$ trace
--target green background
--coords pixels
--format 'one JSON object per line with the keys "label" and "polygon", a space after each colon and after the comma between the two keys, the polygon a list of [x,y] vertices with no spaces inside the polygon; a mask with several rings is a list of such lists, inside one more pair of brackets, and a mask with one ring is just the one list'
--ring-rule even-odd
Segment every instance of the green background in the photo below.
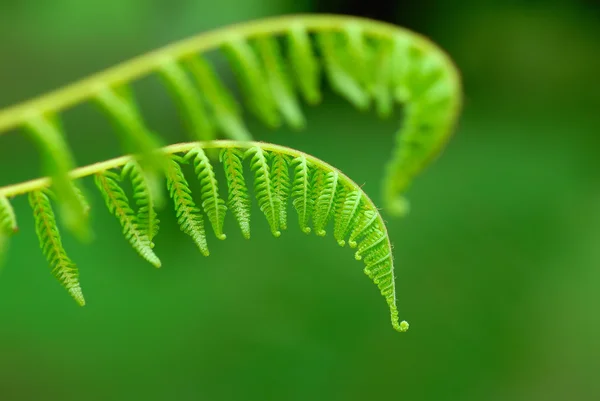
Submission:
{"label": "green background", "polygon": [[[50,275],[38,246],[26,197],[14,200],[22,231],[14,239],[0,281],[0,400],[434,400],[600,400],[600,105],[600,10],[578,1],[472,1],[437,3],[435,8],[421,10],[417,27],[448,50],[464,73],[465,107],[458,131],[441,158],[418,179],[409,192],[412,209],[407,219],[387,218],[396,260],[399,310],[412,326],[406,335],[392,331],[384,301],[347,248],[339,248],[331,236],[324,239],[300,233],[295,220],[281,238],[274,239],[256,210],[252,240],[243,240],[232,218],[226,219],[227,241],[209,237],[211,256],[205,259],[179,230],[171,212],[164,209],[156,249],[164,267],[156,270],[139,258],[121,236],[117,221],[108,214],[90,179],[85,182],[93,208],[94,243],[84,245],[65,233],[64,244],[79,268],[88,306],[80,309]],[[259,0],[182,1],[68,0],[21,2],[4,0],[0,5],[0,108],[32,97],[179,38],[235,22],[314,9],[311,1]],[[342,169],[380,204],[379,185],[399,116],[382,122],[372,113],[359,113],[334,95],[327,92],[322,106],[306,109],[309,125],[305,132],[269,131],[251,119],[249,125],[257,138],[302,149]],[[78,107],[64,116],[66,129],[80,165],[119,155],[116,137],[92,107]],[[39,176],[37,152],[19,132],[0,137],[0,186]],[[151,82],[141,87],[142,104],[152,124],[170,144],[185,139],[172,105],[159,86]]]}

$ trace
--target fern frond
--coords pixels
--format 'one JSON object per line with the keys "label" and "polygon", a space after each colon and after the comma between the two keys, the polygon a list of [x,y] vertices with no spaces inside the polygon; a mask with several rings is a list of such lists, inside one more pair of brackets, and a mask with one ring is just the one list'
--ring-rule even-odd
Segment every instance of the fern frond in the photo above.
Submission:
{"label": "fern frond", "polygon": [[[213,149],[221,149],[220,160],[224,166],[229,194],[229,204],[245,234],[250,228],[250,201],[244,173],[243,155],[247,155],[255,178],[254,197],[277,237],[287,205],[287,196],[290,186],[293,204],[299,215],[301,230],[308,232],[311,217],[318,235],[323,235],[328,221],[334,216],[334,237],[340,245],[347,241],[356,249],[355,258],[364,262],[365,272],[378,287],[389,305],[393,328],[404,332],[408,327],[407,323],[398,320],[394,282],[394,268],[390,241],[382,218],[378,210],[360,187],[339,171],[322,161],[299,151],[275,145],[255,142],[212,141],[204,143],[186,143],[169,146],[161,150],[169,162],[165,171],[169,193],[174,202],[177,218],[182,230],[193,238],[203,254],[208,254],[203,215],[193,201],[190,188],[179,164],[191,159],[200,182],[204,211],[213,225],[217,238],[224,239],[223,222],[227,208],[220,196],[212,164],[204,152]],[[160,267],[160,262],[151,248],[150,229],[143,229],[130,204],[125,193],[119,184],[121,176],[112,170],[125,166],[125,174],[134,176],[134,189],[146,202],[147,190],[135,190],[137,186],[145,187],[137,173],[142,170],[135,165],[135,156],[126,156],[73,170],[70,175],[74,179],[93,175],[110,211],[119,220],[126,238],[140,255],[155,265]],[[73,288],[75,273],[60,244],[57,229],[46,196],[41,192],[51,184],[51,179],[44,178],[6,187],[0,189],[0,199],[29,192],[35,205],[38,234],[45,253],[51,248],[53,254],[48,257],[51,263],[61,262],[63,280]],[[288,176],[290,164],[294,171],[293,179]],[[49,240],[53,247],[45,246]],[[185,159],[178,154],[186,154]]]}
{"label": "fern frond", "polygon": [[80,286],[78,269],[67,255],[62,243],[50,201],[43,190],[36,190],[29,193],[29,201],[34,213],[36,231],[43,253],[51,267],[51,272],[81,307],[86,304]]}
{"label": "fern frond", "polygon": [[232,148],[223,148],[220,154],[220,160],[223,165],[227,181],[229,197],[228,202],[228,206],[237,220],[243,235],[246,239],[250,239],[250,226],[251,204],[247,187],[244,176],[243,162],[244,154],[241,150]]}
{"label": "fern frond", "polygon": [[179,163],[185,162],[180,156],[171,156],[170,163],[166,171],[167,179],[167,185],[170,196],[173,200],[175,208],[177,220],[182,232],[190,236],[194,241],[203,255],[209,256],[209,252],[204,225],[204,218],[200,211],[193,200],[191,190],[187,181],[182,171]]}
{"label": "fern frond", "polygon": [[105,201],[106,205],[109,210],[118,220],[122,228],[123,235],[129,241],[131,245],[143,258],[156,267],[160,267],[161,263],[159,259],[152,250],[152,243],[147,231],[141,228],[127,196],[119,184],[120,178],[118,174],[110,171],[104,171],[94,174],[95,182]]}
{"label": "fern frond", "polygon": [[225,239],[226,235],[223,232],[223,227],[225,215],[227,208],[224,201],[219,194],[218,185],[212,165],[204,150],[199,145],[190,150],[185,157],[186,160],[192,160],[194,165],[194,169],[201,186],[202,207],[212,225],[215,235],[220,239]]}
{"label": "fern frond", "polygon": [[264,214],[270,226],[272,234],[276,237],[281,236],[280,227],[281,218],[277,211],[280,207],[280,201],[276,196],[271,178],[271,174],[266,155],[262,148],[258,146],[254,146],[246,151],[246,156],[251,158],[250,165],[255,174],[254,186],[255,190],[255,195],[260,209]]}
{"label": "fern frond", "polygon": [[133,197],[138,209],[136,215],[138,229],[143,232],[150,242],[150,246],[154,247],[153,239],[158,232],[160,222],[157,217],[155,201],[153,193],[150,188],[153,182],[149,180],[146,174],[137,161],[133,160],[125,165],[122,170],[121,179],[129,176],[132,183],[133,193]]}
{"label": "fern frond", "polygon": [[408,211],[408,202],[403,196],[416,176],[435,159],[444,147],[455,127],[461,105],[460,77],[450,58],[440,49],[424,37],[393,25],[356,17],[327,15],[295,15],[250,22],[199,35],[155,51],[47,95],[0,112],[0,135],[12,128],[25,127],[33,116],[56,116],[69,107],[90,100],[98,102],[120,131],[124,147],[129,152],[142,155],[141,164],[144,169],[161,176],[165,161],[160,161],[154,151],[159,142],[145,122],[130,89],[133,82],[147,75],[158,75],[169,88],[188,126],[198,138],[213,138],[219,135],[238,140],[251,140],[234,98],[234,91],[222,83],[204,57],[209,51],[219,50],[225,51],[249,110],[269,127],[278,127],[283,119],[294,128],[305,125],[296,91],[311,105],[320,101],[321,71],[333,90],[361,110],[367,110],[372,104],[381,117],[389,116],[396,105],[401,105],[403,111],[383,180],[382,190],[385,208],[392,214],[401,215]]}
{"label": "fern frond", "polygon": [[299,223],[303,232],[310,233],[309,220],[312,214],[314,200],[311,195],[310,176],[310,170],[308,160],[302,155],[293,160],[292,165],[294,165],[294,176],[292,188],[292,199],[293,205],[297,212],[299,217]]}

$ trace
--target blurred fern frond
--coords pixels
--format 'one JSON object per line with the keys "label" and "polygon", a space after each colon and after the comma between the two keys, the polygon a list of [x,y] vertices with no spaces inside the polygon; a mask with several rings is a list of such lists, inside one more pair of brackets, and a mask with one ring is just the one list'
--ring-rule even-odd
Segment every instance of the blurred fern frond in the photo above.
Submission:
{"label": "blurred fern frond", "polygon": [[383,180],[384,207],[389,213],[399,215],[407,212],[408,204],[403,195],[415,176],[426,167],[443,148],[455,126],[461,104],[460,77],[450,58],[437,46],[418,34],[390,24],[356,17],[329,15],[294,15],[254,21],[200,34],[131,60],[69,86],[25,103],[0,111],[0,134],[16,128],[27,128],[38,141],[53,141],[58,159],[48,159],[46,174],[55,176],[55,190],[62,201],[65,219],[74,230],[81,230],[82,213],[73,189],[66,185],[65,174],[73,165],[73,159],[64,140],[64,130],[55,123],[66,109],[83,102],[92,102],[98,105],[112,122],[120,136],[125,152],[142,154],[148,178],[160,176],[166,162],[155,150],[162,142],[151,129],[136,101],[131,84],[148,74],[158,76],[177,106],[192,141],[218,139],[249,140],[253,139],[245,126],[242,108],[235,99],[234,90],[224,84],[206,56],[212,51],[222,51],[236,76],[247,110],[269,127],[275,128],[285,124],[297,130],[306,126],[300,99],[312,105],[318,104],[322,97],[322,82],[328,82],[332,89],[360,110],[375,109],[382,118],[390,116],[394,105],[401,105],[403,111]]}

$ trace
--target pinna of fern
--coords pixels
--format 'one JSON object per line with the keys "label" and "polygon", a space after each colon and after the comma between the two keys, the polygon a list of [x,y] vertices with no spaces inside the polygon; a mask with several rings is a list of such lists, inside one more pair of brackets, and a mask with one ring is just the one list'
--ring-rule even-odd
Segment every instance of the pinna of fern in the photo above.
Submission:
{"label": "pinna of fern", "polygon": [[[396,300],[394,266],[389,237],[380,213],[363,190],[340,171],[320,160],[302,152],[280,146],[258,142],[214,141],[184,143],[166,147],[161,151],[168,162],[164,171],[168,191],[182,232],[190,236],[204,255],[209,255],[209,239],[206,224],[210,225],[217,239],[226,239],[223,224],[228,211],[234,216],[244,237],[250,238],[251,216],[251,198],[255,199],[271,228],[272,234],[277,237],[287,228],[287,210],[291,202],[297,213],[300,228],[306,233],[313,231],[323,237],[331,224],[334,238],[342,247],[348,242],[355,250],[355,259],[363,261],[365,274],[376,284],[389,307],[393,327],[399,331],[408,330],[408,323],[399,321]],[[69,176],[74,179],[92,176],[109,210],[120,223],[124,236],[136,252],[154,266],[161,267],[161,262],[154,250],[153,239],[157,234],[159,226],[149,182],[133,156],[124,156],[119,158],[76,169]],[[3,227],[14,227],[16,223],[8,198],[28,192],[33,211],[40,245],[56,278],[80,304],[84,304],[77,267],[66,254],[48,195],[52,181],[48,177],[0,188],[0,222]],[[181,167],[184,163],[191,163],[200,186],[201,205],[195,205],[188,180]],[[228,191],[227,196],[221,196],[214,168],[219,165],[224,169]],[[133,190],[133,202],[127,197],[121,182],[128,177],[131,181]],[[206,154],[211,149],[220,149],[219,161],[213,161]],[[254,192],[250,190],[249,175],[253,175]],[[246,174],[246,168],[254,174]]]}
{"label": "pinna of fern", "polygon": [[408,205],[403,195],[415,176],[429,164],[445,145],[457,120],[461,102],[460,80],[457,70],[447,55],[433,43],[417,34],[393,25],[356,17],[328,15],[294,15],[255,21],[223,28],[181,41],[119,65],[74,84],[28,102],[0,111],[0,134],[15,128],[26,128],[37,142],[45,142],[41,150],[54,146],[53,158],[47,158],[46,174],[54,177],[54,189],[61,200],[61,214],[67,226],[76,232],[85,227],[82,206],[77,203],[76,190],[67,184],[67,174],[74,163],[64,139],[64,130],[57,121],[68,108],[84,102],[91,102],[99,106],[116,128],[126,153],[138,153],[144,156],[139,161],[147,172],[146,179],[158,181],[167,162],[160,153],[153,152],[161,142],[144,117],[131,84],[148,74],[158,76],[177,105],[191,140],[212,140],[219,138],[250,140],[251,136],[245,125],[243,112],[232,91],[218,75],[209,58],[214,51],[223,52],[238,82],[243,101],[250,113],[269,127],[275,128],[285,124],[298,129],[306,125],[300,99],[311,105],[319,103],[322,97],[322,82],[328,82],[331,89],[362,111],[373,107],[381,117],[389,117],[397,104],[403,110],[393,149],[386,167],[382,187],[384,207],[390,214],[406,213]]}

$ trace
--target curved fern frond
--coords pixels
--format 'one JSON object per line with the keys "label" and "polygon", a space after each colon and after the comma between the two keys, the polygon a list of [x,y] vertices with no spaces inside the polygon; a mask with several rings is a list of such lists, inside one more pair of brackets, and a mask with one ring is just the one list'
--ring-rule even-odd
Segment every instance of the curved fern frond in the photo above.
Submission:
{"label": "curved fern frond", "polygon": [[79,274],[77,268],[67,255],[62,243],[52,208],[48,197],[43,190],[35,190],[29,193],[29,201],[34,213],[36,231],[43,253],[51,267],[52,273],[62,285],[76,301],[81,306],[85,305],[85,301],[81,289],[79,282]]}
{"label": "curved fern frond", "polygon": [[[125,151],[140,155],[141,166],[161,176],[166,163],[155,150],[159,142],[137,107],[130,84],[148,74],[160,76],[179,107],[179,111],[194,139],[209,139],[224,137],[239,140],[250,140],[231,89],[224,85],[205,56],[212,51],[224,51],[237,79],[247,108],[269,127],[279,127],[283,121],[294,128],[306,124],[299,105],[299,96],[312,105],[321,100],[321,74],[333,90],[361,110],[374,106],[380,116],[389,116],[395,105],[401,105],[403,112],[383,181],[384,206],[392,214],[403,214],[408,210],[408,202],[402,197],[416,175],[426,167],[444,147],[456,123],[461,103],[460,79],[456,68],[444,52],[424,37],[393,25],[356,17],[327,15],[295,15],[249,22],[198,35],[137,58],[52,93],[0,112],[0,134],[14,128],[35,126],[44,148],[62,146],[61,136],[49,129],[42,116],[57,116],[67,108],[86,101],[96,101],[119,130]],[[62,203],[61,210],[78,210],[72,190],[64,188],[66,165],[61,165],[49,173],[57,178],[57,192]]]}
{"label": "curved fern frond", "polygon": [[[255,177],[253,197],[265,215],[273,233],[279,235],[283,219],[282,215],[287,208],[287,195],[290,187],[292,201],[298,213],[300,229],[309,233],[309,221],[314,221],[316,234],[323,235],[328,221],[333,216],[334,238],[341,246],[347,242],[358,248],[354,258],[364,261],[364,271],[378,287],[389,307],[393,327],[399,331],[407,331],[408,324],[398,320],[394,279],[394,265],[390,242],[384,222],[378,210],[361,187],[338,170],[322,161],[302,152],[276,145],[254,142],[212,141],[172,145],[162,149],[161,153],[169,161],[165,171],[168,189],[182,230],[193,238],[203,254],[208,255],[207,240],[203,222],[205,214],[211,222],[217,238],[224,239],[223,222],[228,209],[220,195],[213,166],[205,151],[219,148],[227,182],[229,207],[236,216],[244,234],[250,231],[250,196],[246,183],[243,161],[246,154]],[[137,199],[147,200],[147,181],[139,178],[139,170],[132,155],[118,158],[77,169],[71,172],[72,179],[93,175],[110,211],[119,220],[126,238],[140,255],[156,266],[161,265],[151,246],[151,230],[139,220],[150,218],[145,210],[143,219],[134,212],[125,193],[119,183],[121,176],[113,170],[126,166],[125,172],[134,179],[134,193],[141,194]],[[28,192],[35,212],[40,243],[56,274],[73,296],[79,297],[77,271],[65,254],[47,197],[43,192],[51,183],[50,179],[44,178],[0,188],[0,200]],[[203,202],[202,211],[193,203],[191,190],[179,164],[193,161],[195,173],[200,180],[200,194]],[[290,166],[294,172],[293,179],[288,175]],[[14,220],[10,217],[2,222]]]}
{"label": "curved fern frond", "polygon": [[112,171],[101,171],[95,174],[95,182],[105,201],[106,205],[109,210],[118,220],[123,229],[123,234],[137,252],[146,260],[156,267],[160,267],[161,263],[159,259],[152,250],[152,242],[149,236],[148,227],[141,227],[134,211],[131,207],[127,196],[119,184],[120,176]]}

